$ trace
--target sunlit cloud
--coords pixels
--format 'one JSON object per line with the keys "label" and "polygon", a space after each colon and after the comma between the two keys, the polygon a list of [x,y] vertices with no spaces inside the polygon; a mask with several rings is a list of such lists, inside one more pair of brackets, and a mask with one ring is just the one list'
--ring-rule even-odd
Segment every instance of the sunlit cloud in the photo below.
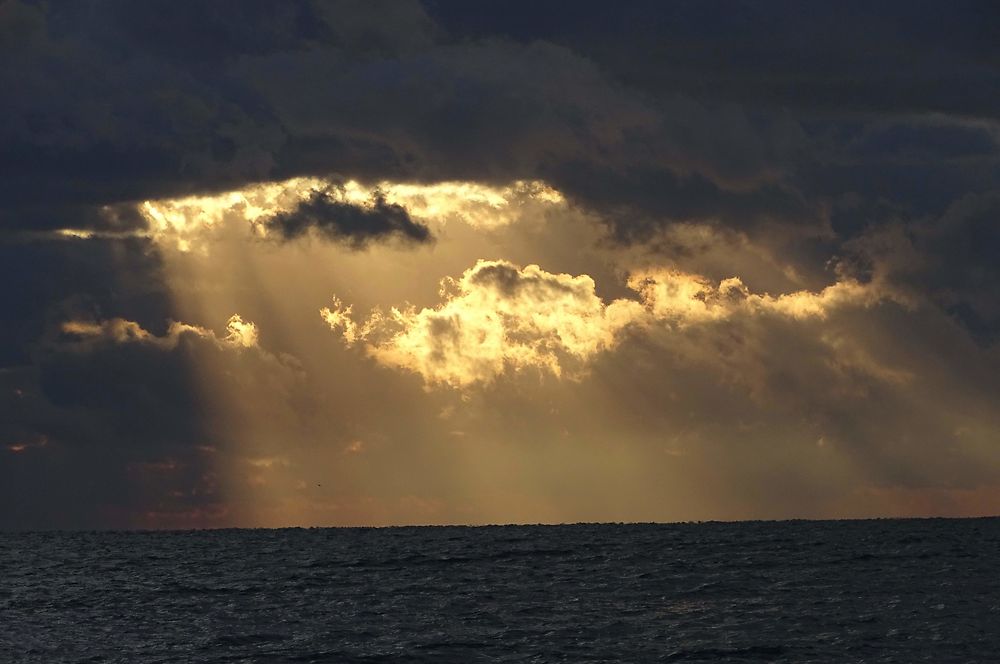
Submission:
{"label": "sunlit cloud", "polygon": [[[25,240],[72,240],[150,238],[162,246],[185,252],[208,252],[206,242],[232,225],[245,229],[251,238],[283,238],[280,226],[268,221],[290,214],[320,197],[334,204],[354,206],[361,212],[373,210],[380,205],[397,206],[418,224],[440,226],[450,223],[462,223],[482,230],[495,230],[523,219],[567,206],[564,196],[546,183],[535,180],[518,180],[502,186],[493,186],[476,182],[449,181],[424,184],[386,181],[366,184],[353,180],[316,177],[299,177],[275,182],[262,182],[223,192],[143,201],[133,206],[149,227],[124,230],[101,230],[69,227],[48,231],[21,234]],[[101,208],[102,215],[113,216],[122,206]]]}
{"label": "sunlit cloud", "polygon": [[[636,293],[636,299],[620,298],[607,303],[597,296],[595,281],[588,275],[553,274],[533,264],[523,268],[505,261],[480,260],[457,279],[445,278],[441,286],[442,302],[434,307],[391,308],[388,313],[377,309],[360,322],[355,320],[353,307],[334,297],[333,306],[320,309],[321,318],[350,345],[359,344],[380,364],[419,373],[428,384],[463,388],[477,383],[488,384],[506,372],[533,369],[558,377],[579,378],[594,355],[617,346],[626,328],[670,330],[739,317],[776,316],[793,320],[822,319],[840,307],[869,307],[896,296],[876,283],[838,282],[817,292],[801,291],[779,295],[751,292],[738,277],[729,278],[715,284],[700,276],[667,269],[645,269],[629,275],[626,285]],[[866,361],[861,350],[847,348],[860,364]],[[904,376],[888,373],[885,378],[897,380]]]}
{"label": "sunlit cloud", "polygon": [[457,279],[445,279],[442,283],[443,303],[433,308],[392,308],[387,315],[377,311],[359,326],[351,317],[351,309],[335,299],[334,307],[321,309],[321,315],[330,327],[341,332],[347,344],[365,341],[368,352],[382,364],[420,373],[428,383],[463,387],[477,382],[488,383],[508,369],[516,371],[535,367],[558,377],[613,344],[617,330],[638,318],[641,304],[621,299],[606,306],[596,294],[592,277],[550,273],[533,264],[522,268],[507,262],[481,260]]}
{"label": "sunlit cloud", "polygon": [[213,331],[202,327],[175,321],[171,322],[165,335],[159,336],[146,330],[136,322],[118,318],[101,321],[72,320],[63,322],[60,327],[62,334],[74,343],[85,344],[103,341],[117,344],[140,343],[158,347],[167,350],[175,348],[183,336],[189,334],[213,342],[219,346],[240,349],[256,347],[258,342],[257,326],[252,322],[244,321],[238,314],[234,314],[227,322],[227,334],[219,338]]}
{"label": "sunlit cloud", "polygon": [[319,178],[295,178],[275,183],[259,183],[236,190],[209,195],[183,197],[174,199],[148,200],[139,204],[139,211],[147,220],[154,238],[161,243],[173,242],[180,251],[190,251],[192,240],[204,236],[212,230],[227,221],[254,222],[260,218],[291,210],[315,192],[326,188],[329,183]]}
{"label": "sunlit cloud", "polygon": [[560,192],[540,181],[517,181],[507,186],[496,187],[473,182],[442,182],[430,184],[380,183],[377,187],[386,193],[387,200],[403,206],[416,218],[440,222],[455,221],[465,223],[473,227],[491,229],[515,223],[527,213],[566,206],[566,201]]}
{"label": "sunlit cloud", "polygon": [[637,292],[654,318],[684,325],[727,319],[740,314],[771,313],[795,319],[824,318],[833,310],[846,306],[870,307],[884,300],[893,300],[909,305],[908,299],[877,282],[862,283],[855,280],[839,281],[817,292],[802,290],[775,296],[765,293],[752,293],[738,276],[724,279],[716,285],[703,277],[674,270],[652,268],[631,273],[627,281],[628,287]]}
{"label": "sunlit cloud", "polygon": [[[382,181],[369,185],[352,180],[311,177],[300,177],[277,182],[258,183],[236,190],[207,195],[144,201],[137,207],[150,226],[149,234],[159,242],[171,245],[184,252],[200,248],[195,241],[205,238],[228,222],[241,222],[248,225],[255,237],[267,237],[276,231],[265,221],[275,216],[289,213],[318,195],[322,195],[332,201],[368,209],[379,203],[402,207],[414,219],[424,224],[464,223],[477,228],[494,229],[514,223],[526,215],[567,205],[561,193],[541,181],[516,181],[504,186],[494,186],[473,182],[440,182],[429,184]],[[64,229],[59,232],[68,237],[92,237],[92,231]]]}
{"label": "sunlit cloud", "polygon": [[221,341],[232,346],[246,348],[254,347],[258,345],[258,334],[257,327],[253,322],[245,321],[238,314],[234,314],[227,322],[227,334]]}

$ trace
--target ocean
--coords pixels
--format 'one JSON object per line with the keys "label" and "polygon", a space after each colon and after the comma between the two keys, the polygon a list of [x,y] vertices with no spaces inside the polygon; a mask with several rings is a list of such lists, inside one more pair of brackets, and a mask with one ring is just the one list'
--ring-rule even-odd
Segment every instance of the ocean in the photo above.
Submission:
{"label": "ocean", "polygon": [[959,519],[531,526],[355,528],[155,532],[0,533],[0,662],[900,662],[1000,662],[1000,519]]}

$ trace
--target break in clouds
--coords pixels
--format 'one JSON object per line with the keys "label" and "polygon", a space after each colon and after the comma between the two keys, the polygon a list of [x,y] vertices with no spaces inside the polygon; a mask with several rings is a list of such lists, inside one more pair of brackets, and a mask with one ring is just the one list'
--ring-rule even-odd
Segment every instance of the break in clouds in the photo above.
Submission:
{"label": "break in clouds", "polygon": [[999,351],[1000,87],[993,4],[752,4],[268,1],[202,3],[7,0],[0,10],[0,374],[0,528],[670,519],[987,513],[1000,495]]}

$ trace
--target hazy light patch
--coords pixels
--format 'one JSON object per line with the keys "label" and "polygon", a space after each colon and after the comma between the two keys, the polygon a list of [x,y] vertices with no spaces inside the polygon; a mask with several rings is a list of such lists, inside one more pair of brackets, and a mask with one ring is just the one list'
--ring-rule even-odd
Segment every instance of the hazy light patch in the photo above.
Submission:
{"label": "hazy light patch", "polygon": [[33,449],[45,448],[49,442],[48,437],[44,435],[39,435],[35,440],[29,441],[24,441],[24,440],[10,444],[6,446],[7,451],[13,454],[21,454]]}
{"label": "hazy light patch", "polygon": [[[268,232],[265,226],[256,222],[280,213],[289,212],[318,192],[323,192],[337,201],[359,206],[372,206],[373,193],[379,192],[388,204],[401,205],[414,218],[425,223],[443,223],[459,221],[478,228],[491,229],[511,224],[526,215],[565,205],[563,194],[539,181],[516,181],[506,186],[493,186],[472,182],[442,182],[430,184],[401,183],[382,181],[371,187],[353,180],[342,181],[328,178],[300,177],[277,182],[255,184],[236,190],[209,195],[143,201],[137,208],[149,224],[151,236],[158,242],[171,243],[182,252],[203,248],[191,243],[208,235],[223,224],[232,221],[247,223],[255,236],[266,237]],[[90,237],[89,232],[64,229],[59,232],[69,237]]]}
{"label": "hazy light patch", "polygon": [[288,467],[291,465],[288,459],[284,457],[262,457],[258,458],[250,458],[245,461],[250,466],[257,469],[270,469],[280,467]]}
{"label": "hazy light patch", "polygon": [[[631,274],[626,283],[639,299],[616,299],[607,304],[595,294],[595,281],[588,275],[552,274],[533,264],[523,268],[505,261],[480,260],[457,279],[445,278],[441,283],[441,304],[430,308],[391,308],[387,314],[377,308],[360,323],[353,319],[353,308],[334,296],[333,306],[320,309],[320,315],[330,328],[340,333],[348,346],[363,342],[366,352],[380,364],[419,373],[428,384],[463,388],[476,383],[488,384],[510,369],[515,372],[531,368],[559,377],[580,377],[595,354],[615,347],[626,327],[678,329],[743,316],[772,315],[796,320],[825,318],[835,308],[850,306],[869,307],[894,296],[875,283],[839,282],[817,292],[801,291],[776,296],[753,293],[736,276],[714,284],[701,276],[668,269],[647,269]],[[858,349],[848,348],[855,361],[872,367],[871,373],[892,381],[905,380],[908,376],[882,369]]]}

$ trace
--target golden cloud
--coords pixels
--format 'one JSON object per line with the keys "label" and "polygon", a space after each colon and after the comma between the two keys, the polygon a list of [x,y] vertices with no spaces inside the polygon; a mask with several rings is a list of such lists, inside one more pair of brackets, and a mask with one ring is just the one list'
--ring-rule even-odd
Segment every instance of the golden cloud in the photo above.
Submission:
{"label": "golden cloud", "polygon": [[142,328],[138,323],[120,318],[114,318],[99,322],[89,321],[64,321],[59,328],[63,334],[74,338],[81,343],[100,341],[109,341],[116,344],[143,343],[159,347],[168,350],[176,347],[182,335],[189,334],[211,341],[222,347],[227,347],[236,349],[257,347],[258,337],[257,327],[253,322],[245,321],[237,314],[233,314],[227,322],[227,334],[220,338],[212,331],[202,327],[175,321],[171,322],[165,335],[158,336]]}
{"label": "golden cloud", "polygon": [[427,384],[461,388],[491,382],[508,370],[516,372],[531,368],[560,377],[579,377],[592,357],[617,345],[625,328],[681,329],[740,316],[778,316],[796,320],[825,318],[831,311],[844,306],[868,307],[895,296],[876,283],[838,282],[818,292],[802,291],[779,295],[753,293],[737,278],[724,279],[716,285],[700,276],[667,269],[646,269],[630,274],[626,282],[639,299],[617,299],[607,304],[595,294],[595,282],[589,275],[552,274],[533,264],[523,268],[503,260],[480,260],[457,279],[442,280],[442,303],[432,308],[392,308],[387,314],[377,309],[360,323],[354,320],[353,307],[334,297],[333,306],[321,309],[320,317],[350,345],[363,343],[367,353],[381,364],[421,374]]}
{"label": "golden cloud", "polygon": [[636,301],[618,300],[607,306],[596,296],[594,280],[586,275],[551,274],[534,265],[521,268],[505,261],[479,261],[458,279],[446,279],[441,283],[445,301],[435,308],[393,308],[388,315],[375,311],[361,326],[353,321],[351,308],[335,299],[333,308],[322,308],[321,315],[330,327],[341,332],[347,344],[365,341],[368,352],[382,364],[421,373],[428,383],[463,387],[475,383],[488,383],[508,369],[538,368],[559,376],[613,344],[618,330],[636,319],[642,307]]}
{"label": "golden cloud", "polygon": [[846,306],[871,307],[886,299],[892,299],[908,305],[903,297],[878,282],[863,283],[850,279],[837,282],[817,292],[802,290],[776,296],[752,293],[738,277],[722,279],[717,286],[700,276],[662,268],[649,268],[629,274],[627,285],[638,294],[654,318],[685,325],[730,318],[735,315],[771,313],[795,319],[824,318],[833,310]]}
{"label": "golden cloud", "polygon": [[[372,187],[353,180],[341,181],[326,178],[300,177],[277,182],[259,183],[236,190],[208,195],[144,201],[137,208],[149,224],[151,236],[160,243],[171,243],[184,253],[200,246],[193,243],[229,221],[249,222],[257,235],[267,236],[267,226],[255,222],[292,210],[318,192],[323,192],[339,202],[362,206],[372,205],[372,191],[380,192],[386,203],[403,206],[413,218],[423,223],[462,222],[474,227],[486,229],[509,225],[527,214],[566,204],[562,194],[541,181],[516,181],[506,186],[492,186],[471,182],[442,182],[431,184],[379,182]],[[83,237],[86,232],[63,229],[63,235]]]}

